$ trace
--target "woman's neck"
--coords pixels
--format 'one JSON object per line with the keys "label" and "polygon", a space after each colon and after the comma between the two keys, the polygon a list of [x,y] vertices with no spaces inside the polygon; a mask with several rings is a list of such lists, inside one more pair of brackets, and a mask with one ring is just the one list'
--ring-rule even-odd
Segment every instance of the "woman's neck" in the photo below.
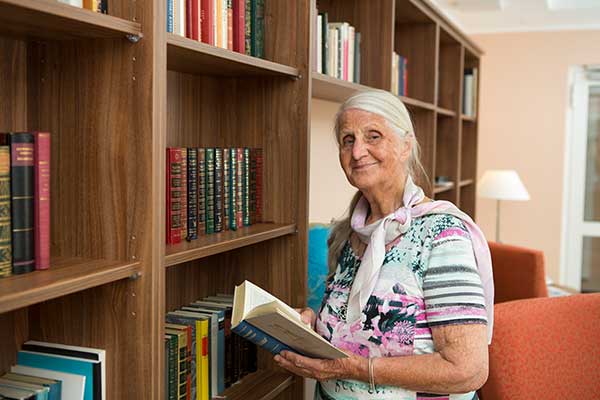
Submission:
{"label": "woman's neck", "polygon": [[366,223],[369,224],[378,220],[392,213],[399,208],[400,208],[403,202],[404,186],[404,181],[400,179],[400,184],[398,184],[393,187],[387,187],[380,190],[371,190],[362,192],[369,204],[370,211]]}

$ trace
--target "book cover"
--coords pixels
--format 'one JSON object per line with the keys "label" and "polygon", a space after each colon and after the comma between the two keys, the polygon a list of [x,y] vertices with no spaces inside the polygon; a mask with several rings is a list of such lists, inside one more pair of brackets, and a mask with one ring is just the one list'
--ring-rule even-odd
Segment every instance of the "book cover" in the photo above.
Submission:
{"label": "book cover", "polygon": [[197,208],[197,217],[198,215],[197,227],[198,235],[206,235],[206,171],[205,148],[197,148],[198,159],[197,164],[198,169],[197,176],[197,187],[198,191],[197,196],[198,203]]}
{"label": "book cover", "polygon": [[187,366],[186,374],[187,390],[187,398],[191,398],[191,366],[192,354],[191,350],[192,344],[192,331],[190,326],[183,325],[179,324],[174,324],[166,323],[165,328],[180,330],[185,332],[186,340],[186,344],[187,354],[186,358]]}
{"label": "book cover", "polygon": [[223,203],[223,230],[230,230],[230,203],[230,165],[231,167],[230,158],[230,153],[228,147],[223,150]]}
{"label": "book cover", "polygon": [[223,39],[227,40],[223,36],[223,13],[222,0],[216,0],[215,8],[216,10],[216,18],[215,22],[216,28],[216,46],[223,48]]}
{"label": "book cover", "polygon": [[321,47],[322,52],[321,56],[322,66],[322,74],[329,74],[329,44],[328,13],[326,12],[324,13],[320,13],[321,17],[321,32],[322,38],[321,36],[322,49]]}
{"label": "book cover", "polygon": [[243,335],[258,345],[276,354],[288,348],[300,354],[314,358],[328,359],[345,358],[346,354],[332,345],[301,320],[300,314],[283,302],[264,290],[248,281],[244,282],[235,288],[232,318],[232,331]]}
{"label": "book cover", "polygon": [[35,269],[34,217],[34,137],[32,133],[26,132],[11,133],[11,198],[12,244],[13,274],[19,274],[31,272]]}
{"label": "book cover", "polygon": [[214,178],[214,232],[221,232],[223,229],[223,148],[215,148],[214,155],[215,155]]}
{"label": "book cover", "polygon": [[215,232],[215,220],[214,216],[215,210],[215,186],[214,182],[215,176],[215,148],[207,148],[205,151],[206,175],[206,184],[205,201],[206,205],[205,209],[206,223],[206,233],[211,234]]}
{"label": "book cover", "polygon": [[246,11],[245,6],[246,0],[233,0],[233,50],[241,54],[245,54],[245,15]]}
{"label": "book cover", "polygon": [[167,148],[167,172],[167,182],[166,187],[167,191],[166,198],[167,205],[166,240],[168,244],[176,244],[181,242],[181,203],[182,199],[181,194],[181,177],[182,171],[181,158],[182,154],[179,148]]}
{"label": "book cover", "polygon": [[181,154],[181,196],[180,200],[181,208],[181,239],[186,241],[187,237],[187,232],[188,210],[187,204],[188,204],[187,198],[188,194],[187,185],[187,148],[180,148]]}
{"label": "book cover", "polygon": [[236,184],[237,180],[237,152],[235,148],[231,148],[227,150],[229,154],[229,220],[228,222],[230,229],[235,230],[237,229],[236,213],[237,208],[236,192],[237,188]]}
{"label": "book cover", "polygon": [[47,387],[49,389],[48,396],[48,400],[61,400],[62,396],[61,388],[62,384],[61,380],[49,379],[43,378],[30,375],[9,372],[1,376],[4,378],[22,382],[35,384]]}
{"label": "book cover", "polygon": [[106,400],[106,352],[102,349],[78,346],[67,345],[56,343],[29,340],[22,345],[22,350],[40,353],[53,354],[58,356],[69,357],[94,363],[94,378],[95,380],[94,393],[99,394],[102,400]]}
{"label": "book cover", "polygon": [[188,398],[187,387],[187,339],[184,331],[165,328],[165,334],[175,336],[177,345],[176,352],[176,366],[175,370],[176,382],[176,398],[184,400]]}
{"label": "book cover", "polygon": [[51,147],[50,134],[47,132],[34,132],[34,232],[35,254],[35,261],[36,269],[42,270],[50,268],[50,153],[50,145]]}
{"label": "book cover", "polygon": [[22,389],[11,387],[0,386],[0,399],[17,400],[36,400],[37,397],[35,392],[30,390]]}
{"label": "book cover", "polygon": [[354,73],[354,82],[360,84],[360,73],[361,67],[360,69],[361,59],[361,53],[360,49],[361,45],[361,33],[359,32],[355,32],[355,55],[354,62],[355,60]]}
{"label": "book cover", "polygon": [[101,398],[100,384],[99,379],[94,380],[95,375],[99,378],[99,369],[95,370],[96,363],[86,360],[47,354],[24,351],[17,352],[17,364],[27,366],[34,368],[47,369],[67,373],[80,375],[85,377],[84,394],[83,400],[92,400]]}
{"label": "book cover", "polygon": [[174,33],[174,0],[167,0],[167,14],[166,12],[167,19],[166,24],[167,22],[167,32],[170,33]]}
{"label": "book cover", "polygon": [[0,135],[0,277],[6,277],[12,275],[12,241],[11,218],[11,205],[10,182],[10,145],[8,135]]}
{"label": "book cover", "polygon": [[227,49],[234,51],[233,50],[233,46],[234,36],[233,34],[234,24],[233,5],[232,0],[227,0]]}
{"label": "book cover", "polygon": [[84,398],[85,383],[86,377],[82,375],[70,373],[66,373],[49,369],[39,368],[35,368],[23,365],[16,365],[11,367],[11,372],[38,377],[57,380],[61,382],[61,399],[78,400],[83,400]]}
{"label": "book cover", "polygon": [[197,148],[189,148],[187,151],[187,210],[188,214],[187,219],[187,240],[189,241],[197,239],[197,183]]}
{"label": "book cover", "polygon": [[198,41],[202,40],[201,39],[200,18],[201,8],[200,4],[200,0],[191,0],[191,10],[187,10],[190,15],[191,35],[191,39]]}
{"label": "book cover", "polygon": [[201,31],[200,35],[201,37],[201,41],[210,45],[215,45],[215,30],[213,14],[214,14],[214,0],[201,0],[201,12],[200,16],[201,20]]}

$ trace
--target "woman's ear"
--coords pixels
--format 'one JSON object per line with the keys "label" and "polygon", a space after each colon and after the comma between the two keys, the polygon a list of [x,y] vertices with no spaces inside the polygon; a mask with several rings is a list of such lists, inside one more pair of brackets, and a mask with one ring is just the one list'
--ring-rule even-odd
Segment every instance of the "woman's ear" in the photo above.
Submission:
{"label": "woman's ear", "polygon": [[407,134],[407,137],[401,140],[401,146],[400,144],[401,149],[400,158],[402,162],[406,162],[410,157],[412,149],[413,142]]}

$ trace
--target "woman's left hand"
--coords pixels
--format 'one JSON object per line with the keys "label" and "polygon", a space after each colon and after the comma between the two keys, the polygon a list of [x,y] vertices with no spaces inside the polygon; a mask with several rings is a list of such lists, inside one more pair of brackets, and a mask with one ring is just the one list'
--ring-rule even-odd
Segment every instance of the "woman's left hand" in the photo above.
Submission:
{"label": "woman's left hand", "polygon": [[333,379],[350,379],[359,377],[361,368],[368,368],[368,359],[349,353],[347,358],[333,359],[335,360],[309,358],[290,351],[283,351],[273,358],[280,366],[295,374],[303,377],[315,379],[321,381]]}

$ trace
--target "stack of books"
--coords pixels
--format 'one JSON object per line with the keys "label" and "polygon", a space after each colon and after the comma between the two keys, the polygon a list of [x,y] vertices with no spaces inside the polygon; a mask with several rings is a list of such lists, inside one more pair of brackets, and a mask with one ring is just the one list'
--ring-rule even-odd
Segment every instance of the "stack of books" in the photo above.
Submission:
{"label": "stack of books", "polygon": [[99,349],[53,343],[34,341],[27,341],[22,346],[22,350],[17,352],[17,364],[11,367],[10,372],[3,375],[0,379],[0,398],[35,400],[58,400],[62,399],[77,400],[106,400],[106,365],[105,350]]}
{"label": "stack of books", "polygon": [[167,0],[167,32],[222,48],[265,59],[264,32],[264,0]]}
{"label": "stack of books", "polygon": [[360,50],[361,34],[355,28],[346,22],[328,22],[328,13],[318,13],[315,23],[316,27],[315,31],[316,33],[313,45],[315,63],[312,68],[319,73],[325,74],[349,82],[360,83],[360,72],[361,54]]}
{"label": "stack of books", "polygon": [[395,52],[393,52],[392,59],[392,85],[391,89],[392,93],[398,96],[408,96],[408,62],[406,57],[401,56]]}
{"label": "stack of books", "polygon": [[46,132],[14,132],[12,133],[0,133],[0,277],[46,269],[50,268],[50,134]]}
{"label": "stack of books", "polygon": [[263,214],[262,198],[263,153],[261,148],[167,148],[167,183],[166,187],[167,211],[167,235],[166,240],[168,244],[175,244],[185,240],[192,241],[203,235],[229,230],[234,230],[260,222]]}
{"label": "stack of books", "polygon": [[478,83],[478,72],[477,68],[469,68],[464,70],[463,91],[463,114],[469,117],[475,117],[476,115]]}
{"label": "stack of books", "polygon": [[207,297],[167,313],[165,329],[165,399],[196,399],[207,400],[217,396],[244,376],[257,370],[257,350],[255,345],[237,335],[231,335],[233,300],[231,295],[220,294]]}
{"label": "stack of books", "polygon": [[108,13],[108,0],[58,0],[59,2],[71,5],[76,7],[83,8],[96,12],[106,14]]}

